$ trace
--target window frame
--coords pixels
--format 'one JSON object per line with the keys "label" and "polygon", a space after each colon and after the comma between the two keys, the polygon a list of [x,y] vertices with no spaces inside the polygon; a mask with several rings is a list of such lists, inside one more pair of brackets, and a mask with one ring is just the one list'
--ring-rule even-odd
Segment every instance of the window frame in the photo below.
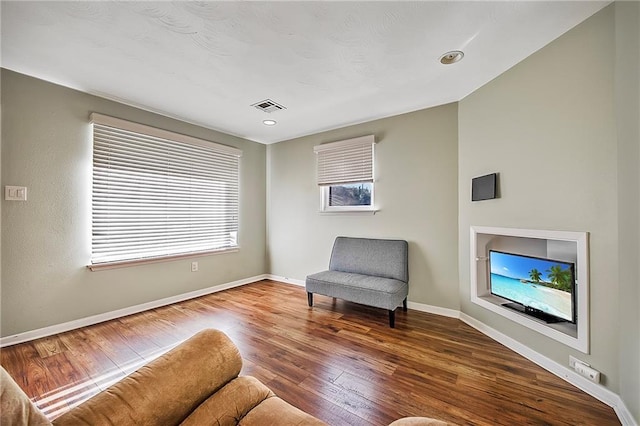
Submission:
{"label": "window frame", "polygon": [[[239,250],[241,161],[242,151],[236,148],[173,132],[96,113],[92,113],[90,117],[92,128],[92,173],[91,198],[92,202],[91,217],[91,259],[88,268],[94,270],[108,269],[150,263],[154,263],[219,253],[235,252]],[[232,201],[230,213],[226,211],[222,217],[222,225],[213,224],[221,218],[217,216],[205,216],[205,229],[198,229],[202,223],[195,224],[191,218],[191,225],[186,225],[192,238],[176,237],[184,232],[184,218],[168,207],[166,215],[176,217],[175,221],[165,221],[165,230],[174,231],[173,239],[165,240],[151,249],[156,252],[165,250],[164,254],[152,254],[132,255],[127,259],[95,260],[100,259],[96,250],[97,226],[112,226],[120,221],[110,222],[99,218],[95,215],[105,211],[118,214],[118,207],[114,210],[96,205],[106,203],[99,198],[106,192],[95,188],[96,164],[98,164],[98,174],[104,173],[104,160],[96,160],[96,136],[95,125],[101,126],[97,136],[107,128],[115,128],[114,135],[118,131],[129,134],[121,138],[128,144],[134,146],[133,150],[142,149],[144,144],[156,141],[160,144],[170,145],[169,150],[176,148],[178,156],[190,156],[196,151],[205,152],[210,157],[196,165],[187,160],[189,164],[185,169],[178,169],[179,176],[189,170],[184,176],[184,188],[177,184],[180,197],[183,189],[195,194],[205,192],[213,197],[223,195],[230,196]],[[213,235],[226,232],[229,228],[228,245],[217,247],[202,247],[197,238],[203,232]],[[159,178],[167,179],[173,176],[175,164],[170,162],[166,169],[149,166],[154,171],[147,171],[145,181],[153,181]],[[167,180],[171,185],[160,187],[165,190],[167,199],[173,200],[171,194],[175,192],[176,182],[182,179]],[[218,180],[210,175],[232,171],[229,180]],[[141,239],[148,245],[150,239],[155,239],[154,231],[147,230]],[[203,204],[188,203],[188,217],[193,217],[194,211]],[[210,192],[206,187],[203,191],[201,182],[208,182],[210,186],[223,188]],[[222,168],[216,168],[209,172],[209,165],[222,161]],[[136,177],[128,177],[124,182],[125,187],[136,181]],[[203,163],[205,172],[210,173],[208,178],[197,174],[198,170],[203,170]],[[142,142],[139,148],[135,146],[136,140],[142,135]],[[151,211],[144,214],[142,218],[148,222]],[[174,160],[173,150],[164,156]],[[142,204],[150,204],[142,192]],[[111,142],[104,136],[102,144],[106,145]],[[152,162],[163,157],[156,157],[150,154]],[[230,193],[225,186],[230,182],[232,186]],[[184,206],[178,202],[178,210],[184,210]],[[131,174],[128,168],[123,168],[125,174]],[[115,142],[109,149],[117,149]],[[135,248],[135,242],[126,248]],[[190,182],[198,182],[195,188]],[[176,247],[185,244],[184,248]],[[208,198],[202,200],[205,204]],[[124,159],[133,158],[125,156]],[[130,236],[124,232],[125,237]]]}

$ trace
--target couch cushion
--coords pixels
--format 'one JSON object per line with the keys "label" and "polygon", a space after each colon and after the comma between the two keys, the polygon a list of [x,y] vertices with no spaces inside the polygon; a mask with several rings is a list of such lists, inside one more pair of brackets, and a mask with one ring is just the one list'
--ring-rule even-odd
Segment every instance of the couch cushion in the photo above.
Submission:
{"label": "couch cushion", "polygon": [[408,243],[403,240],[391,240],[341,237],[337,237],[334,243],[330,261],[329,270],[377,276],[408,282]]}
{"label": "couch cushion", "polygon": [[306,281],[306,292],[321,294],[371,306],[392,310],[401,305],[408,294],[408,284],[402,281],[388,278],[351,273],[336,271],[325,271],[307,276]]}
{"label": "couch cushion", "polygon": [[214,425],[218,426],[235,426],[254,408],[268,398],[275,397],[272,391],[255,378],[248,376],[245,376],[234,379],[217,392],[204,401],[181,425],[186,426]]}

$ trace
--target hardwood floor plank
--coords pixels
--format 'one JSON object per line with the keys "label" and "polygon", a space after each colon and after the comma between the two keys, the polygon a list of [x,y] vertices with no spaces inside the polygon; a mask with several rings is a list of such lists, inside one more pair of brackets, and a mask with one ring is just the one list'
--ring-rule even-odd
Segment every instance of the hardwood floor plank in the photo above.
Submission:
{"label": "hardwood floor plank", "polygon": [[268,369],[245,358],[243,358],[243,367],[241,371],[241,376],[252,376],[264,383],[266,383],[276,378],[278,376],[272,372]]}
{"label": "hardwood floor plank", "polygon": [[355,415],[366,420],[375,425],[387,425],[399,417],[394,410],[385,410],[379,405],[361,396],[356,393],[345,389],[330,382],[323,381],[309,375],[300,385],[301,388],[321,396],[334,404]]}
{"label": "hardwood floor plank", "polygon": [[116,363],[112,361],[97,343],[92,340],[92,336],[87,333],[85,329],[80,329],[59,335],[61,339],[69,349],[69,352],[77,363],[82,366],[99,389],[103,390],[126,375],[125,372],[120,369]]}
{"label": "hardwood floor plank", "polygon": [[191,336],[190,334],[182,330],[177,326],[179,322],[173,322],[169,316],[155,309],[148,311],[142,313],[145,315],[129,319],[122,319],[122,323],[130,330],[130,338],[134,339],[141,334],[147,339],[151,341],[162,350],[175,346],[176,342],[184,340]]}
{"label": "hardwood floor plank", "polygon": [[371,425],[371,422],[366,420],[331,402],[323,397],[316,390],[310,391],[302,388],[283,377],[278,376],[265,384],[280,397],[298,408],[314,416],[331,425],[341,425],[364,426]]}
{"label": "hardwood floor plank", "polygon": [[396,383],[392,386],[388,386],[389,379],[374,378],[367,380],[345,373],[336,379],[333,383],[346,391],[360,396],[379,405],[379,409],[382,409],[386,413],[392,414],[395,418],[413,416],[423,417],[428,416],[423,407],[413,403],[413,400],[407,400],[407,396],[410,391],[409,387],[403,388]]}
{"label": "hardwood floor plank", "polygon": [[216,328],[228,334],[238,347],[244,359],[242,374],[255,376],[286,401],[333,425],[385,425],[401,416],[428,416],[463,425],[512,425],[516,424],[585,425],[620,425],[612,409],[457,319],[410,310],[396,312],[396,329],[389,328],[386,311],[322,296],[317,296],[313,307],[308,307],[305,288],[266,280],[65,333],[5,348],[0,351],[0,362],[29,396],[53,418],[203,329]]}
{"label": "hardwood floor plank", "polygon": [[95,383],[87,373],[83,366],[73,358],[73,354],[66,350],[65,352],[44,357],[42,361],[44,366],[57,385],[52,391],[39,395],[36,404],[47,416],[54,417],[66,411],[70,408],[89,398],[102,390]]}
{"label": "hardwood floor plank", "polygon": [[38,340],[34,342],[34,346],[38,353],[41,358],[43,358],[61,353],[68,349],[58,335],[54,335]]}
{"label": "hardwood floor plank", "polygon": [[[153,339],[149,338],[149,330],[153,328],[153,321],[145,325],[143,333],[136,324],[133,325],[124,323],[120,320],[115,320],[104,323],[105,331],[108,334],[110,343],[118,343],[115,345],[110,345],[110,349],[114,349],[118,352],[118,356],[130,357],[135,364],[139,361],[134,355],[147,362],[157,357],[158,353],[162,351],[162,346],[157,344]],[[136,316],[136,320],[145,319],[149,316],[144,312]]]}
{"label": "hardwood floor plank", "polygon": [[334,381],[337,377],[343,373],[343,369],[335,366],[334,364],[323,362],[326,357],[325,353],[312,346],[305,345],[280,334],[276,334],[268,340],[268,344],[277,347],[286,352],[296,366],[304,370],[305,374],[321,378],[328,381]]}
{"label": "hardwood floor plank", "polygon": [[27,394],[36,400],[44,395],[48,394],[58,388],[59,385],[55,382],[31,342],[28,342],[23,344],[14,346],[9,349],[3,349],[0,353],[3,366],[23,390],[28,390]]}

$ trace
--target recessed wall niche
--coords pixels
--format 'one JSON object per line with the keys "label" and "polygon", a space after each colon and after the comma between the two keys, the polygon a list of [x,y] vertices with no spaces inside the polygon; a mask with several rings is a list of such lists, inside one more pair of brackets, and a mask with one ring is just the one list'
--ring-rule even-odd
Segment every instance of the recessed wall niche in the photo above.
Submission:
{"label": "recessed wall niche", "polygon": [[[473,226],[470,230],[470,292],[471,302],[584,353],[589,353],[589,298],[588,233],[583,232],[539,230]],[[577,318],[575,324],[568,322],[549,323],[503,306],[508,300],[491,295],[489,277],[490,272],[489,261],[489,250],[494,250],[528,256],[545,258],[574,263],[576,283],[575,290],[575,306]]]}

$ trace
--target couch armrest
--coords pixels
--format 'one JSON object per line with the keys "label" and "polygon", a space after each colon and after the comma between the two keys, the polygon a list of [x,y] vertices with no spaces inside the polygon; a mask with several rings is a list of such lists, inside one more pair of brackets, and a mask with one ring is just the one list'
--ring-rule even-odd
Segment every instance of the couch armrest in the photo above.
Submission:
{"label": "couch armrest", "polygon": [[179,424],[199,405],[211,395],[238,375],[242,367],[242,360],[237,348],[225,334],[216,330],[203,330],[157,359],[146,365],[109,388],[54,420],[53,424],[57,426],[72,425],[118,425],[131,424],[168,426]]}

